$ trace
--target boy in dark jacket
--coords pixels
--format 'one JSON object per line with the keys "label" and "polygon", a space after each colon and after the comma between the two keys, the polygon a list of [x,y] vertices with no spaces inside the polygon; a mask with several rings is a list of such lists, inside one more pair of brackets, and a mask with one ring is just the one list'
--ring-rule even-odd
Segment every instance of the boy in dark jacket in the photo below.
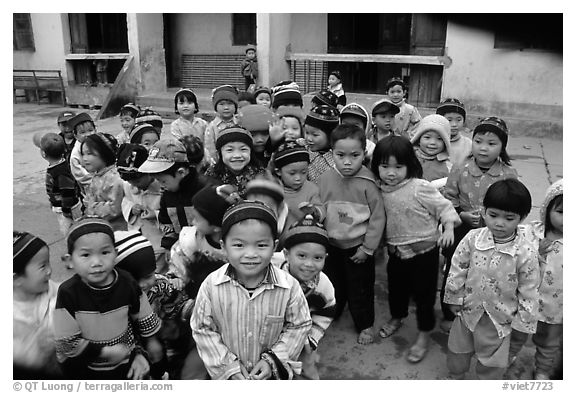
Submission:
{"label": "boy in dark jacket", "polygon": [[256,55],[256,46],[249,44],[246,48],[245,52],[247,57],[241,62],[241,72],[245,80],[245,90],[249,89],[250,85],[255,84],[258,77],[258,67]]}

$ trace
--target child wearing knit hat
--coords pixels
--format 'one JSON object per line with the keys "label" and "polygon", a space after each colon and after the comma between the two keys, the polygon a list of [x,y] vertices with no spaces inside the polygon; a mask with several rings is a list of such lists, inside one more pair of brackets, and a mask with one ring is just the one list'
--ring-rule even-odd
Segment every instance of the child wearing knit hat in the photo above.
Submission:
{"label": "child wearing knit hat", "polygon": [[264,174],[265,170],[253,157],[253,139],[249,132],[245,129],[239,126],[233,126],[220,131],[216,142],[216,146],[218,157],[218,161],[207,169],[206,175],[223,184],[230,184],[236,187],[240,196],[245,197],[247,183],[258,175]]}
{"label": "child wearing knit hat", "polygon": [[83,203],[86,205],[85,215],[99,217],[109,221],[115,230],[123,230],[127,229],[127,224],[122,214],[122,202],[124,195],[124,182],[120,177],[115,165],[118,147],[115,139],[112,135],[104,133],[97,133],[88,136],[82,144],[81,149],[83,158],[84,166],[93,176],[90,184],[86,191],[86,196]]}
{"label": "child wearing knit hat", "polygon": [[315,107],[321,105],[327,105],[336,109],[337,109],[339,97],[335,94],[329,90],[320,90],[312,97],[311,102],[311,107]]}
{"label": "child wearing knit hat", "polygon": [[275,110],[282,106],[294,106],[302,108],[303,104],[302,96],[298,85],[292,81],[282,81],[272,88],[272,109]]}
{"label": "child wearing knit hat", "polygon": [[222,85],[212,90],[212,101],[216,114],[214,119],[207,125],[204,137],[204,145],[208,154],[206,160],[209,165],[215,164],[218,159],[218,155],[216,145],[216,140],[220,131],[226,128],[232,127],[238,125],[238,119],[236,115],[238,108],[238,89],[230,85]]}
{"label": "child wearing knit hat", "polygon": [[270,88],[264,86],[260,86],[255,88],[254,95],[255,103],[259,105],[263,105],[269,108],[271,107],[272,97],[272,93]]}
{"label": "child wearing knit hat", "polygon": [[13,364],[14,368],[13,377],[20,379],[30,379],[43,378],[47,379],[62,378],[62,373],[57,362],[54,341],[53,320],[58,284],[50,279],[51,273],[49,247],[43,240],[28,232],[13,231]]}
{"label": "child wearing knit hat", "polygon": [[130,131],[134,128],[135,124],[135,120],[140,110],[138,106],[132,103],[128,103],[121,107],[119,114],[120,123],[122,130],[116,136],[119,145],[125,143],[129,143],[130,137]]}
{"label": "child wearing knit hat", "polygon": [[208,123],[203,119],[194,115],[199,111],[198,101],[194,92],[188,88],[184,88],[175,93],[174,100],[174,107],[175,113],[180,116],[170,124],[170,130],[171,136],[177,139],[190,135],[198,137],[204,142],[204,136]]}
{"label": "child wearing knit hat", "polygon": [[129,143],[142,145],[144,147],[148,150],[160,139],[160,133],[158,129],[147,123],[140,123],[133,128],[130,132],[129,137]]}
{"label": "child wearing knit hat", "polygon": [[75,275],[60,285],[54,315],[54,326],[57,357],[62,365],[66,378],[73,379],[145,379],[149,369],[149,360],[140,343],[147,344],[160,329],[161,323],[135,279],[127,272],[115,268],[117,254],[113,229],[105,220],[94,218],[86,218],[75,224],[70,230],[66,239],[67,253],[63,259],[74,271]]}
{"label": "child wearing knit hat", "polygon": [[334,167],[334,163],[332,155],[330,151],[330,134],[339,123],[339,114],[337,110],[326,105],[321,105],[311,109],[305,120],[305,138],[310,155],[310,162],[308,179],[316,184],[321,175],[327,170]]}
{"label": "child wearing knit hat", "polygon": [[333,286],[326,274],[322,272],[327,254],[328,242],[328,234],[322,225],[311,215],[307,215],[293,224],[287,231],[284,248],[285,260],[279,268],[290,273],[299,282],[308,303],[312,320],[312,326],[299,358],[302,363],[302,378],[318,380],[319,376],[316,364],[320,360],[316,352],[320,341],[334,318],[336,307],[336,303]]}
{"label": "child wearing knit hat", "polygon": [[436,113],[445,117],[450,122],[450,161],[457,166],[462,165],[471,155],[472,142],[471,138],[472,136],[470,130],[465,126],[466,112],[464,104],[457,99],[453,98],[447,98],[443,101],[442,101],[436,110]]}
{"label": "child wearing knit hat", "polygon": [[270,263],[277,244],[277,224],[274,212],[260,201],[243,201],[229,208],[223,216],[221,244],[228,258],[228,263],[209,275],[200,286],[191,321],[192,332],[200,355],[212,379],[292,379],[301,352],[311,326],[310,314],[306,299],[297,280]]}
{"label": "child wearing knit hat", "polygon": [[411,141],[418,159],[422,166],[423,172],[422,178],[430,182],[436,188],[441,189],[445,186],[448,175],[452,167],[450,159],[450,125],[447,119],[440,115],[436,114],[432,114],[425,117],[418,123]]}
{"label": "child wearing knit hat", "polygon": [[399,111],[395,116],[392,128],[395,135],[402,136],[410,139],[414,128],[421,119],[421,116],[416,107],[405,102],[405,97],[408,91],[407,86],[403,79],[398,77],[393,77],[386,82],[386,93],[392,102],[399,107]]}

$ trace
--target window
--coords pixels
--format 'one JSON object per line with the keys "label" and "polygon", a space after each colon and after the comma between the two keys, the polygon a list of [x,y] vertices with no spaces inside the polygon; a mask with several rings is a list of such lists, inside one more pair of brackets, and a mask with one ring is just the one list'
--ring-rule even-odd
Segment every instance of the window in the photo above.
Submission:
{"label": "window", "polygon": [[490,16],[495,19],[492,25],[495,35],[494,44],[494,48],[507,49],[530,49],[562,51],[562,40],[563,36],[562,27],[563,22],[562,18],[562,14],[497,14]]}
{"label": "window", "polygon": [[239,45],[256,44],[256,14],[242,13],[244,14],[232,14],[233,45]]}
{"label": "window", "polygon": [[35,47],[34,43],[33,32],[29,13],[13,13],[13,50],[26,50],[35,51]]}
{"label": "window", "polygon": [[114,14],[110,13],[104,14],[97,13],[75,14],[70,13],[69,15],[72,53],[128,53],[127,24],[126,14]]}

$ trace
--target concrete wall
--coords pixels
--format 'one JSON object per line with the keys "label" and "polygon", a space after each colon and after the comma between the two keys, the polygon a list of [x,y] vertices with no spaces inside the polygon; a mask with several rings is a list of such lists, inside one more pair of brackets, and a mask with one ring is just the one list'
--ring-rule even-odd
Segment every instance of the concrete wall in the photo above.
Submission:
{"label": "concrete wall", "polygon": [[296,13],[291,15],[291,24],[290,37],[291,51],[301,53],[327,53],[328,19],[327,14],[304,14]]}
{"label": "concrete wall", "polygon": [[143,13],[139,14],[127,14],[129,50],[134,56],[136,63],[135,71],[140,80],[139,92],[160,92],[166,90],[166,63],[163,38],[164,36],[164,28],[163,17],[161,13],[153,14]]}
{"label": "concrete wall", "polygon": [[[515,120],[527,120],[546,121],[547,125],[542,124],[534,127],[541,128],[550,127],[546,132],[562,132],[562,77],[563,67],[562,54],[541,50],[494,49],[494,33],[455,24],[450,22],[447,27],[446,54],[453,62],[444,72],[442,97],[458,97],[466,104],[469,111],[481,114],[492,114]],[[527,134],[539,132],[524,129],[522,133]]]}
{"label": "concrete wall", "polygon": [[13,50],[13,69],[42,69],[61,70],[63,73],[63,79],[66,84],[68,78],[64,58],[65,53],[67,49],[64,42],[69,41],[69,32],[63,31],[68,25],[67,18],[67,14],[55,14],[57,13],[45,14],[34,13],[30,14],[35,46],[35,51],[27,51]]}

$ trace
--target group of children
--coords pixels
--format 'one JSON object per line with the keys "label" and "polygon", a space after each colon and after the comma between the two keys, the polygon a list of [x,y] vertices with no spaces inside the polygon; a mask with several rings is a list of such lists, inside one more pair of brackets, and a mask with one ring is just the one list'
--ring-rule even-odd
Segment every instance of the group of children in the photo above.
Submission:
{"label": "group of children", "polygon": [[371,114],[358,103],[346,103],[339,72],[332,72],[329,81],[331,87],[316,94],[306,115],[298,85],[291,81],[254,89],[254,102],[241,106],[237,88],[227,85],[214,88],[212,97],[216,118],[209,123],[195,116],[200,107],[192,89],[181,89],[174,96],[174,108],[179,117],[164,134],[159,114],[127,103],[120,111],[121,130],[117,137],[98,131],[87,113],[66,113],[57,118],[62,134],[49,133],[34,139],[49,164],[46,178],[48,196],[67,240],[66,265],[75,275],[58,286],[50,280],[49,249],[41,239],[29,233],[14,231],[14,373],[74,378],[139,379],[143,377],[181,379],[319,379],[317,346],[333,320],[338,319],[348,304],[360,344],[370,344],[376,335],[374,310],[375,254],[387,249],[387,267],[389,318],[377,333],[386,339],[398,331],[407,317],[410,300],[415,302],[418,333],[406,354],[407,362],[417,363],[425,358],[436,321],[434,309],[441,258],[445,259],[440,300],[444,318],[440,326],[449,334],[447,364],[451,378],[463,378],[476,354],[478,378],[499,378],[532,333],[537,347],[535,378],[551,378],[562,340],[562,180],[550,186],[540,222],[520,225],[530,211],[532,198],[512,167],[506,149],[508,129],[502,118],[484,118],[471,132],[465,127],[466,111],[460,100],[448,98],[439,103],[437,113],[421,118],[416,108],[405,102],[406,83],[394,77],[387,84],[387,95],[373,105]]}

